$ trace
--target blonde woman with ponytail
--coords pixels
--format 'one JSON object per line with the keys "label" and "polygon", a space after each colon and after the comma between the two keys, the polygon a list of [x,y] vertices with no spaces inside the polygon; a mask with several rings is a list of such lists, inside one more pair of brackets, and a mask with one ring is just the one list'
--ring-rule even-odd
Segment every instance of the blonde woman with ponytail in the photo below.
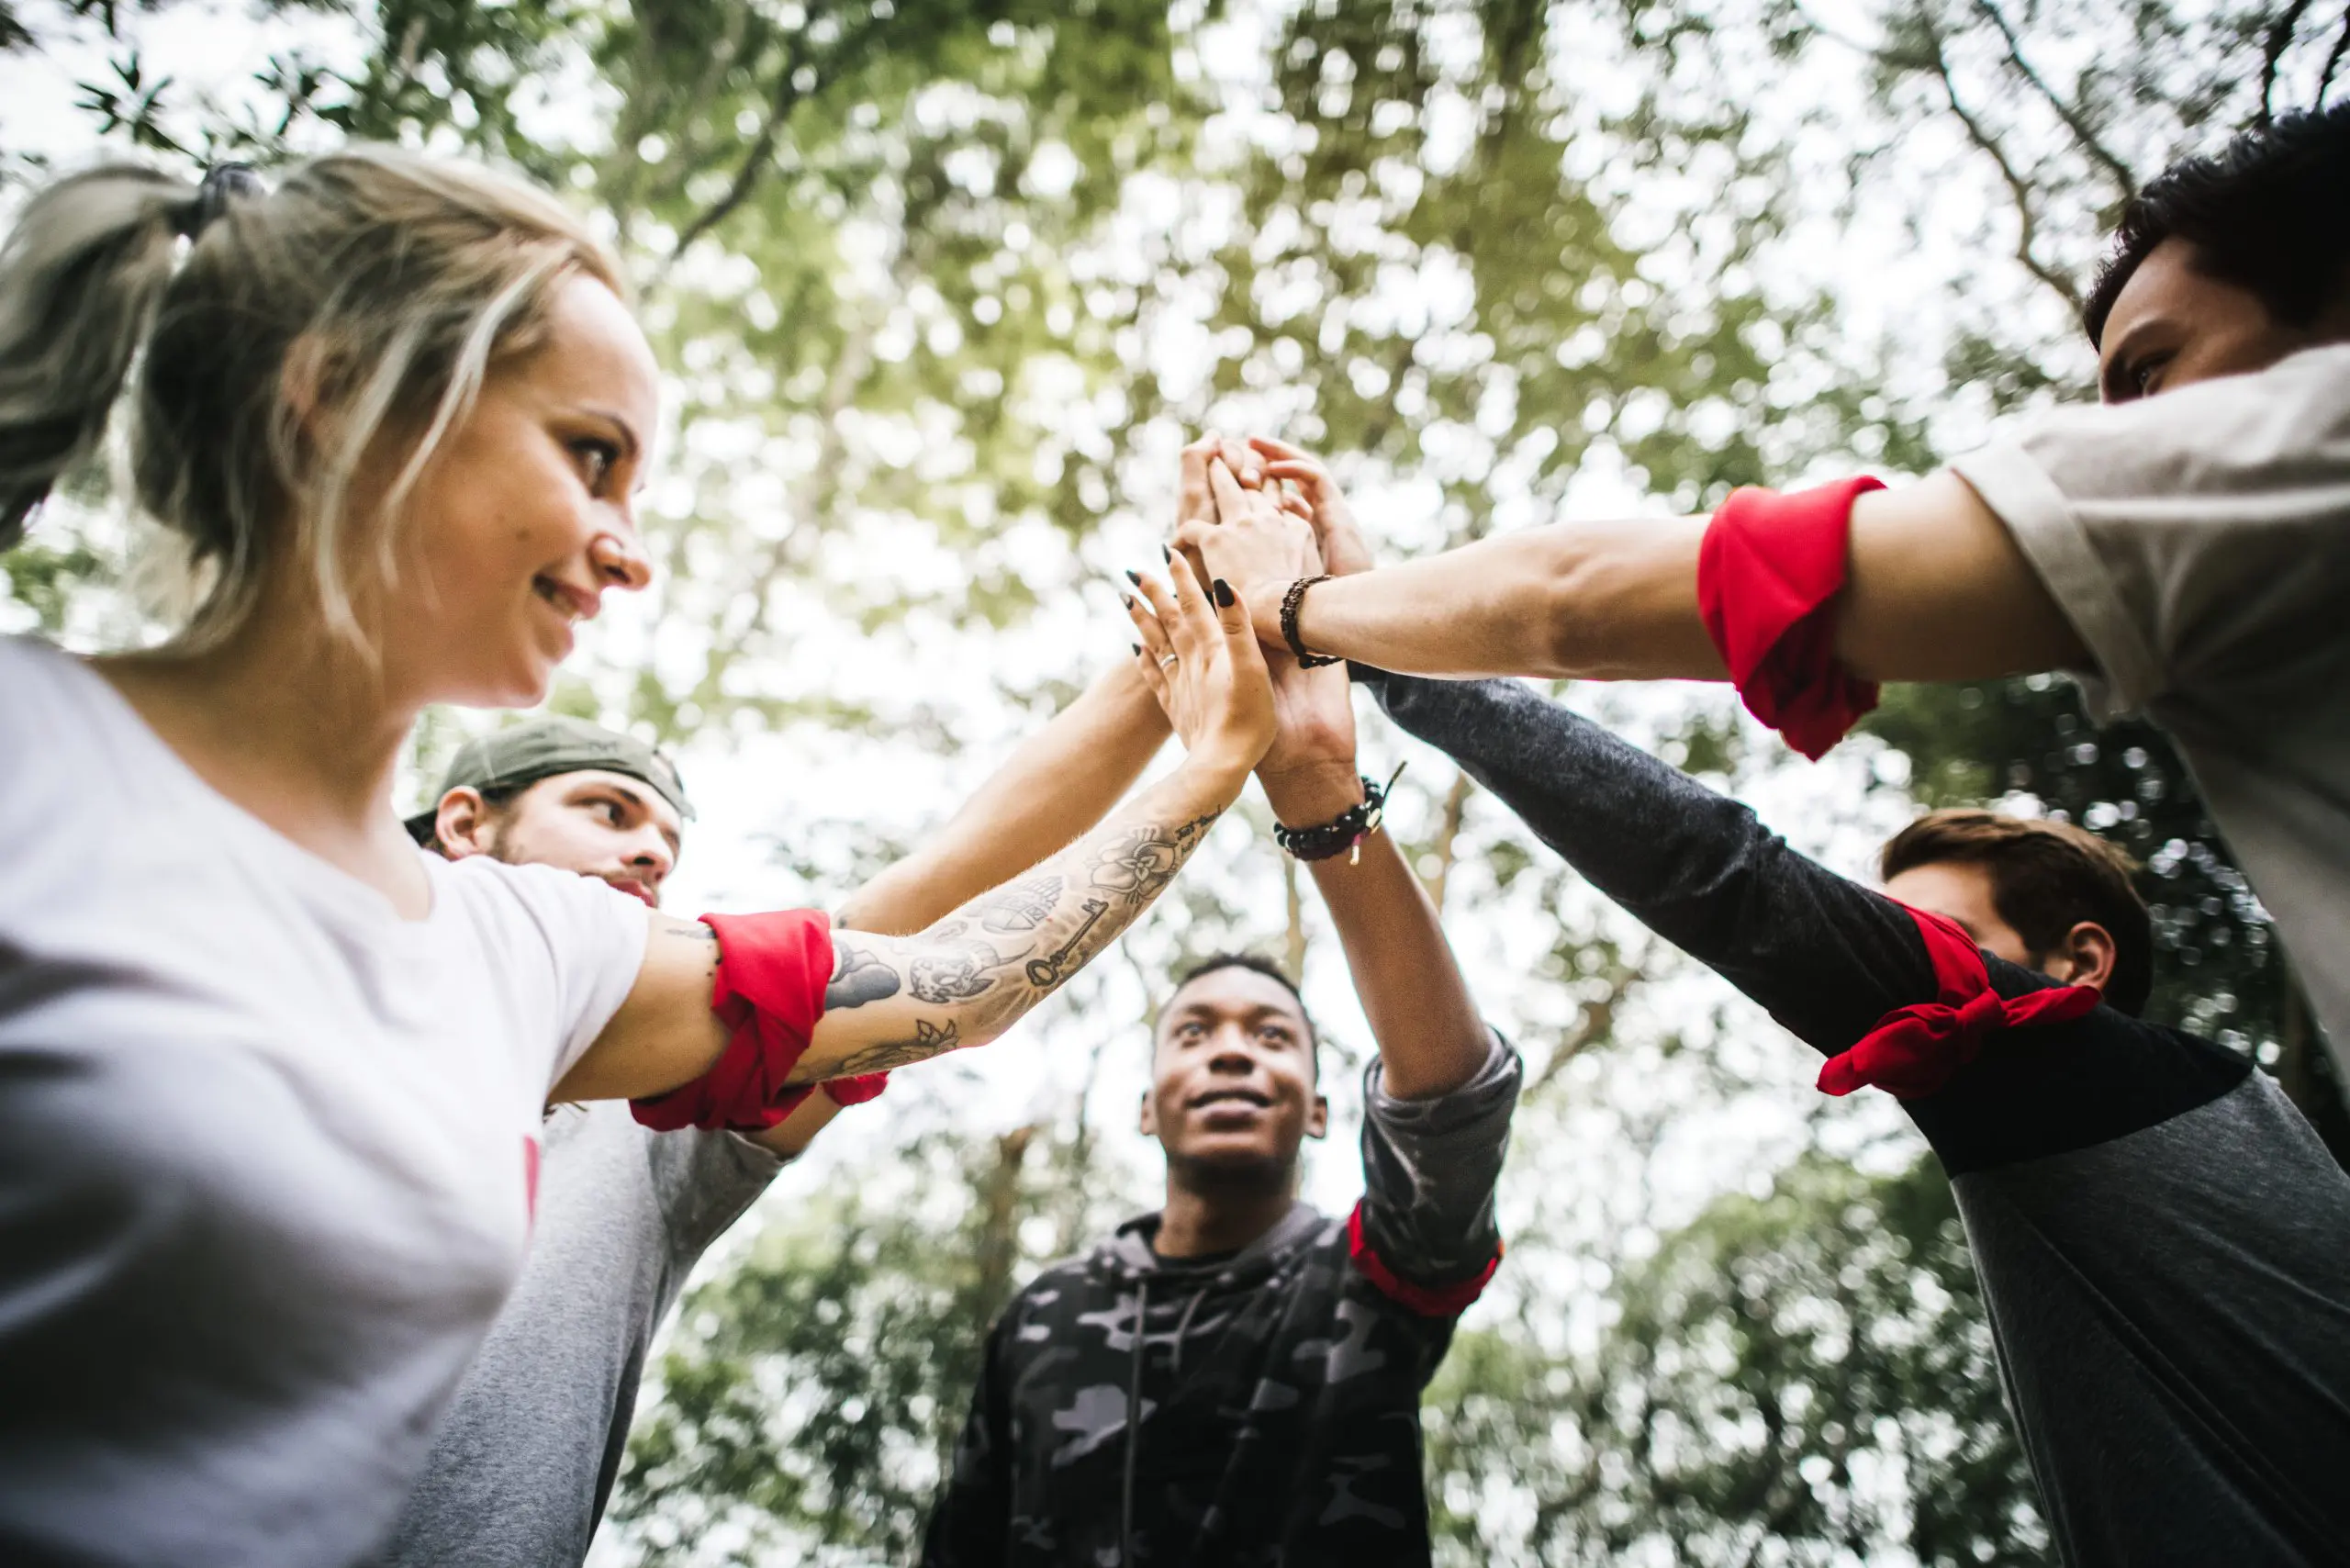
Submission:
{"label": "blonde woman with ponytail", "polygon": [[529,1227],[541,1110],[551,1099],[633,1098],[653,1125],[770,1126],[814,1081],[887,1070],[996,1036],[1110,942],[1169,882],[1271,740],[1270,696],[1244,603],[1174,562],[1164,680],[1189,756],[1069,848],[911,937],[837,933],[806,911],[690,923],[656,914],[601,883],[538,867],[426,857],[406,836],[390,795],[396,756],[426,703],[533,704],[604,595],[647,580],[632,501],[658,420],[656,369],[608,252],[552,196],[476,165],[353,151],[292,167],[273,186],[232,167],[193,185],[141,168],[98,168],[36,195],[0,249],[0,548],[15,541],[60,479],[119,437],[133,504],[176,539],[198,574],[185,626],[158,647],[84,659],[27,638],[0,638],[0,816],[17,836],[0,869],[0,1562],[319,1567],[365,1560],[420,1465],[432,1424],[518,1271]]}

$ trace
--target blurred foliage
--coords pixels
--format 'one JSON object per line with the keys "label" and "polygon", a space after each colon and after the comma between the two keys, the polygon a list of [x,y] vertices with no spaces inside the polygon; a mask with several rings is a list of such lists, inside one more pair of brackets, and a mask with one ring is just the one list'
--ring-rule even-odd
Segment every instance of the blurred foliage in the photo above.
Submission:
{"label": "blurred foliage", "polygon": [[2042,1563],[2049,1552],[2028,1469],[2003,1412],[1991,1340],[1949,1183],[1930,1156],[1889,1177],[1865,1177],[1843,1162],[1812,1154],[1779,1172],[1766,1197],[1725,1196],[1644,1259],[1627,1265],[1610,1291],[1619,1314],[1588,1354],[1547,1354],[1538,1322],[1463,1331],[1427,1396],[1430,1487],[1447,1563],[1738,1564],[1910,1561],[1930,1565]]}
{"label": "blurred foliage", "polygon": [[[1200,425],[1271,430],[1327,452],[1377,532],[1414,553],[1630,493],[1678,510],[1822,467],[1922,471],[1995,416],[2085,392],[2089,363],[2070,312],[2113,211],[2146,173],[2186,148],[2329,90],[2347,28],[2305,5],[1864,0],[1831,28],[1791,0],[643,0],[631,6],[392,0],[256,14],[348,22],[354,50],[287,46],[231,91],[182,82],[141,47],[159,4],[0,5],[0,53],[73,55],[91,146],[173,163],[293,155],[356,137],[502,157],[589,206],[625,255],[676,413],[643,515],[662,569],[642,643],[576,663],[555,700],[679,745],[789,733],[890,748],[898,772],[999,744],[1068,696],[1087,661],[1013,654],[1169,521],[1168,459]],[[1528,1089],[1505,1193],[1512,1262],[1462,1333],[1427,1411],[1440,1549],[1449,1562],[2032,1562],[2046,1556],[1944,1182],[1908,1139],[1895,1177],[1865,1176],[1820,1148],[1908,1135],[1866,1103],[1810,1110],[1762,1197],[1671,1198],[1673,1174],[1796,1094],[1785,1044],[1686,979],[1448,769],[1417,767],[1391,814],[1462,949],[1505,980],[1482,1000],[1528,1057]],[[962,1126],[952,1065],[932,1070],[946,1114],[881,1167],[767,1227],[743,1262],[695,1292],[661,1366],[615,1506],[617,1550],[648,1562],[907,1562],[992,1312],[1036,1265],[1094,1237],[1150,1187],[1086,1118],[1086,1092],[1181,958],[1248,946],[1302,956],[1310,979],[1338,962],[1310,906],[1289,911],[1253,805],[1046,1026],[1085,1066],[1081,1089],[1007,1134]],[[2266,928],[2168,746],[2141,725],[2091,733],[2062,682],[1891,690],[1871,730],[1906,756],[1920,804],[2029,796],[2128,845],[2149,864],[2167,954],[2161,1013],[2304,1070],[2318,1061]],[[85,645],[155,630],[123,588],[132,546],[88,475],[5,557],[0,618]],[[900,852],[912,826],[810,814],[754,846],[811,897],[838,892]],[[1718,706],[1695,705],[1651,739],[1674,763],[1742,789],[1778,764]],[[1854,280],[1844,248],[1890,232],[1905,241],[1897,277]],[[0,117],[0,182],[11,192],[50,173]],[[476,721],[433,714],[417,737],[421,775]],[[1880,331],[1854,328],[1856,280],[1898,300]],[[1362,1044],[1334,1036],[1325,1081],[1343,1094]]]}
{"label": "blurred foliage", "polygon": [[659,1369],[666,1396],[635,1430],[615,1515],[649,1563],[754,1562],[788,1544],[803,1562],[913,1562],[929,1506],[967,1412],[989,1327],[1011,1296],[1016,1278],[1124,1216],[1095,1187],[1102,1173],[1084,1132],[1057,1137],[1031,1125],[994,1137],[950,1132],[918,1140],[901,1152],[892,1182],[912,1182],[919,1191],[879,1204],[855,1194],[805,1208],[769,1230],[748,1260],[691,1294]]}

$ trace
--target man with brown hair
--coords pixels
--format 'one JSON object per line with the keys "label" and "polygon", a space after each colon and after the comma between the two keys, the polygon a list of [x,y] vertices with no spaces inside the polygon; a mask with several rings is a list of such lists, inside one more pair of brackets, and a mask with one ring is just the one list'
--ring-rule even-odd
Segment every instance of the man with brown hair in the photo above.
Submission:
{"label": "man with brown hair", "polygon": [[1980,1277],[2007,1394],[2058,1547],[2069,1563],[2310,1564],[2339,1562],[2350,1528],[2350,1182],[2272,1081],[2238,1052],[2134,1017],[2152,976],[2150,924],[2115,850],[2076,829],[1971,812],[1927,816],[1886,846],[1883,892],[1862,888],[1794,852],[1748,811],[1515,682],[1427,680],[1359,669],[1402,727],[1449,752],[1601,891],[1732,982],[1827,1058],[1819,1087],[1838,1095],[1869,1084],[1895,1092],[1949,1173]]}
{"label": "man with brown hair", "polygon": [[1948,917],[1981,947],[2009,962],[2077,984],[2095,984],[2107,1005],[2135,1017],[2144,1006],[2153,986],[2153,935],[2149,912],[2132,883],[2137,863],[2115,844],[2069,823],[2020,818],[1984,810],[1953,809],[1927,813],[1900,831],[1881,850],[1879,874],[1888,897]]}

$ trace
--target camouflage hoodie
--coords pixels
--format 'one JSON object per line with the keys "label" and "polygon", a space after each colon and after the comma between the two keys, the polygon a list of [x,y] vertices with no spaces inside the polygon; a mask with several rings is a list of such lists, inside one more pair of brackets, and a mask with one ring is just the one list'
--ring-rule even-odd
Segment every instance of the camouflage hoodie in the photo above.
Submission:
{"label": "camouflage hoodie", "polygon": [[1211,1260],[1160,1260],[1152,1249],[1158,1215],[1131,1220],[1086,1257],[1048,1268],[1018,1296],[995,1326],[949,1484],[931,1524],[923,1561],[933,1568],[1075,1568],[1417,1563],[1430,1555],[1417,1417],[1421,1394],[1448,1349],[1454,1323],[1499,1261],[1492,1199],[1522,1071],[1515,1053],[1497,1041],[1485,1067],[1463,1088],[1432,1101],[1397,1102],[1382,1092],[1375,1062],[1366,1083],[1365,1197],[1345,1220],[1297,1203],[1267,1234],[1237,1253]]}

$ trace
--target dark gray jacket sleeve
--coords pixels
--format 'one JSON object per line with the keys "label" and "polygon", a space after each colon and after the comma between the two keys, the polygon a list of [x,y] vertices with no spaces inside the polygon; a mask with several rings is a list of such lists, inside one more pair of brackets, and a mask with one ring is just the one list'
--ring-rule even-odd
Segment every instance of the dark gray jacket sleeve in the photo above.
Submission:
{"label": "dark gray jacket sleeve", "polygon": [[1446,751],[1590,882],[1651,929],[1722,975],[1814,1047],[1830,1056],[1847,1049],[1891,1010],[1936,996],[1935,976],[1913,920],[1902,907],[1793,851],[1740,802],[1717,793],[1516,681],[1434,681],[1365,670],[1362,676],[1397,724]]}
{"label": "dark gray jacket sleeve", "polygon": [[1366,1070],[1363,1149],[1366,1192],[1360,1211],[1363,1240],[1385,1268],[1409,1284],[1442,1289],[1479,1278],[1497,1256],[1500,1241],[1494,1213],[1494,1191],[1506,1151],[1509,1125],[1522,1082],[1522,1066],[1516,1052],[1495,1036],[1486,1061],[1468,1082],[1451,1092],[1423,1100],[1400,1100],[1385,1093],[1380,1062]]}
{"label": "dark gray jacket sleeve", "polygon": [[[1718,794],[1515,681],[1427,681],[1371,673],[1364,677],[1403,727],[1447,751],[1601,891],[1767,1008],[1780,1023],[1825,1055],[1845,1051],[1892,1010],[1936,997],[1939,988],[1914,919],[1904,907],[1796,854],[1738,802]],[[2178,1115],[2228,1092],[2250,1070],[2247,1060],[2213,1044],[2102,1008],[2068,1025],[1998,1036],[1940,1092],[1903,1103],[1953,1175],[2094,1146]],[[2046,976],[1985,955],[1992,987],[2009,996],[2053,984]]]}

